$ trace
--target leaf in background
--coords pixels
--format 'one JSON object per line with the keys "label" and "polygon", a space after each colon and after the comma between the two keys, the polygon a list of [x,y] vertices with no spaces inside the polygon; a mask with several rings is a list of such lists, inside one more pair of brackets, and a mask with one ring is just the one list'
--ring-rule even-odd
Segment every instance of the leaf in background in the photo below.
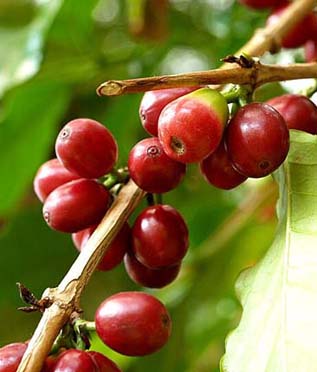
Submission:
{"label": "leaf in background", "polygon": [[[42,56],[41,51],[45,34],[61,4],[63,0],[53,0],[49,1],[36,1],[37,6],[29,2],[30,14],[34,13],[30,20],[26,19],[21,19],[19,25],[15,25],[15,20],[8,24],[1,23],[0,32],[0,52],[1,58],[0,81],[0,96],[9,88],[22,82],[33,76],[38,71]],[[6,14],[15,13],[17,5],[16,2],[9,2],[7,0],[0,4],[0,20]],[[28,4],[24,2],[24,8]],[[16,27],[11,27],[13,25]]]}
{"label": "leaf in background", "polygon": [[280,199],[278,205],[279,224],[275,240],[264,258],[254,267],[242,273],[237,283],[237,291],[243,307],[243,314],[239,326],[228,336],[225,355],[222,360],[222,370],[228,372],[292,372],[316,370],[317,361],[316,344],[317,322],[317,247],[317,137],[303,132],[291,131],[291,148],[287,161],[277,174],[280,190]]}
{"label": "leaf in background", "polygon": [[57,83],[55,84],[38,83],[34,80],[12,91],[5,97],[4,104],[4,118],[0,123],[0,172],[1,176],[0,191],[0,215],[5,215],[13,208],[23,195],[27,187],[31,182],[35,173],[41,162],[49,157],[50,153],[50,149],[54,142],[56,134],[57,124],[63,114],[69,102],[69,90]]}

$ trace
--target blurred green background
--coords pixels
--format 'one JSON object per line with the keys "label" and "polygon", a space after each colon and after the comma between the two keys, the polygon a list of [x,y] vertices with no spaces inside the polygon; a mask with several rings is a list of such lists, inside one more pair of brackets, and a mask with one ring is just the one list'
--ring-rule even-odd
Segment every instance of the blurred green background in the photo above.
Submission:
{"label": "blurred green background", "polygon": [[[116,136],[120,150],[120,164],[125,164],[130,148],[139,140],[147,136],[140,124],[137,110],[142,96],[138,94],[114,98],[100,98],[94,91],[100,83],[108,79],[120,79],[214,68],[221,64],[220,59],[238,49],[249,39],[255,29],[264,23],[266,12],[254,12],[244,8],[232,0],[173,0],[169,1],[143,0],[0,0],[0,7],[0,202],[0,344],[29,339],[39,319],[39,314],[24,314],[15,309],[22,305],[15,284],[18,280],[31,289],[39,298],[46,287],[57,285],[77,255],[69,235],[51,231],[42,219],[40,203],[33,194],[32,181],[38,167],[45,161],[54,156],[54,144],[57,133],[66,122],[77,117],[89,117],[104,123]],[[182,186],[165,196],[164,201],[178,208],[187,220],[190,231],[191,246],[180,275],[176,282],[164,289],[149,291],[163,300],[171,311],[173,322],[173,334],[167,346],[154,355],[142,358],[123,357],[105,348],[94,338],[93,347],[114,358],[125,372],[159,371],[212,372],[219,371],[219,361],[224,351],[225,336],[238,322],[241,310],[234,293],[234,283],[240,271],[258,260],[272,241],[275,225],[274,203],[276,191],[270,180],[248,183],[232,191],[220,191],[207,184],[200,175],[197,166],[191,166]],[[108,273],[95,273],[84,294],[82,306],[88,319],[92,319],[99,303],[110,294],[123,290],[140,289],[130,281],[122,266]]]}

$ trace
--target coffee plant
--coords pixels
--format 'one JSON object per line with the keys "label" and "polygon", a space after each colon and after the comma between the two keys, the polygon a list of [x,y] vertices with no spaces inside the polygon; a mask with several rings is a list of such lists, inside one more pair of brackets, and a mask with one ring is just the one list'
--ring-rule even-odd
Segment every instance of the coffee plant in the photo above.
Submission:
{"label": "coffee plant", "polygon": [[[164,371],[281,372],[316,371],[317,292],[316,247],[317,105],[317,0],[246,0],[215,2],[166,0],[102,0],[83,3],[55,0],[50,2],[21,1],[0,3],[0,19],[5,23],[0,34],[6,47],[0,90],[3,96],[1,135],[3,158],[0,163],[3,179],[0,213],[3,301],[0,305],[4,330],[0,346],[0,372],[103,372]],[[223,62],[221,68],[205,58],[209,54]],[[12,289],[16,281],[20,297]],[[101,81],[106,77],[124,79]],[[16,44],[9,48],[11,38]]]}

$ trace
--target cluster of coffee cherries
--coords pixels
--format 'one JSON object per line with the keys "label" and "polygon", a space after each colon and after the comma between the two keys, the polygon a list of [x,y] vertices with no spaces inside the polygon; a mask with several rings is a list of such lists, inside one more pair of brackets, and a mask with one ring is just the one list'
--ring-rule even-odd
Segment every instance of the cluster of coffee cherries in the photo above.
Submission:
{"label": "cluster of coffee cherries", "polygon": [[129,159],[129,168],[132,179],[142,188],[150,192],[166,192],[177,186],[184,174],[186,164],[198,162],[203,175],[210,184],[223,189],[230,189],[239,185],[249,177],[257,178],[266,176],[278,168],[286,158],[289,148],[289,129],[302,130],[312,134],[317,134],[317,109],[313,102],[303,95],[289,94],[274,98],[265,103],[253,102],[241,107],[230,117],[227,103],[223,95],[215,90],[195,87],[188,93],[184,88],[158,90],[145,93],[140,106],[140,117],[145,130],[154,137],[140,141],[132,150]]}
{"label": "cluster of coffee cherries", "polygon": [[[311,12],[288,33],[281,41],[281,46],[285,48],[296,48],[304,45],[306,61],[309,62],[317,62],[317,13]],[[270,25],[277,23],[282,15],[291,3],[287,0],[239,0],[239,2],[253,9],[259,10],[264,9],[271,9],[271,13],[267,20],[267,24]]]}
{"label": "cluster of coffee cherries", "polygon": [[[111,192],[104,186],[108,185],[109,177],[105,177],[104,185],[99,178],[112,171],[112,176],[122,175],[119,170],[114,170],[118,152],[116,141],[108,129],[101,124],[91,119],[77,119],[66,124],[58,135],[55,146],[57,158],[48,161],[39,168],[34,180],[34,189],[40,200],[44,202],[43,211],[44,218],[51,228],[64,232],[72,233],[73,242],[78,250],[82,250],[108,209],[113,198]],[[188,230],[185,222],[179,212],[171,206],[162,204],[156,204],[148,207],[138,216],[132,228],[126,222],[108,249],[98,266],[99,270],[105,271],[113,269],[124,259],[126,270],[131,279],[144,287],[159,288],[165,286],[175,279],[180,269],[181,261],[188,249]],[[173,178],[180,168],[184,174],[184,166],[169,159],[163,152],[157,155],[157,145],[153,142],[149,150],[154,159],[158,157],[171,164],[159,170],[156,166],[143,159],[143,173],[147,172],[148,181],[152,186],[143,189],[150,193],[161,193],[177,185],[178,180]],[[146,179],[140,168],[140,144],[137,149],[133,150],[135,161],[130,155],[129,166],[130,172]],[[158,174],[158,170],[161,174],[160,179],[156,178]]]}

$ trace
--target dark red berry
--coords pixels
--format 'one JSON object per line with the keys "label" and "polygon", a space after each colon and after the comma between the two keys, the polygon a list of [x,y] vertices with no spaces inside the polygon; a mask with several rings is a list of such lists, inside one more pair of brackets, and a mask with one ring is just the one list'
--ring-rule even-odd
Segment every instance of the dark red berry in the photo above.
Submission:
{"label": "dark red berry", "polygon": [[[281,45],[285,48],[295,48],[299,47],[312,38],[313,35],[316,35],[317,31],[317,17],[315,13],[310,13],[302,20],[298,23],[283,37],[281,41]],[[284,12],[288,7],[291,3],[285,3],[280,6],[276,8],[268,18],[267,21],[267,25],[272,25],[279,22],[281,17]]]}
{"label": "dark red berry", "polygon": [[241,173],[248,177],[258,178],[269,174],[279,167],[285,159],[287,155],[289,147],[289,131],[283,118],[272,106],[261,103],[251,103],[241,108],[232,119],[229,123],[226,133],[226,145],[229,156],[235,168]]}
{"label": "dark red berry", "polygon": [[317,62],[317,40],[308,40],[305,44],[305,58],[307,62]]}
{"label": "dark red berry", "polygon": [[97,178],[103,176],[112,169],[116,162],[118,154],[118,149],[117,144],[112,134],[108,129],[98,122],[90,119],[76,119],[71,121],[63,127],[57,138],[55,147],[56,153],[58,158],[67,169],[85,178]]}
{"label": "dark red berry", "polygon": [[220,143],[228,115],[228,111],[227,104],[224,98],[218,91],[207,88],[202,88],[177,99],[166,106],[162,112],[159,119],[158,132],[159,139],[163,147],[164,151],[170,158],[183,163],[199,162],[213,152]]}
{"label": "dark red berry", "polygon": [[132,230],[132,236],[133,250],[136,257],[143,265],[155,269],[178,264],[182,260],[186,253],[188,248],[188,230],[185,221],[177,210],[168,205],[155,205],[147,208],[137,217]]}
{"label": "dark red berry", "polygon": [[21,361],[25,351],[27,347],[27,343],[13,343],[0,348],[0,372],[15,372],[17,369]]}
{"label": "dark red berry", "polygon": [[99,370],[95,364],[93,360],[89,355],[89,353],[82,350],[70,349],[62,353],[59,356],[55,367],[53,371],[56,372],[88,372],[86,371],[94,372],[98,372]]}
{"label": "dark red berry", "polygon": [[303,95],[291,94],[286,94],[269,100],[267,103],[272,106],[281,114],[285,121],[289,129],[295,129],[304,131],[313,134],[317,134],[317,108],[315,104],[309,99]]}
{"label": "dark red berry", "polygon": [[104,186],[93,180],[85,179],[81,179],[69,182],[55,189],[47,198],[43,207],[43,216],[48,225],[53,229],[65,232],[76,232],[84,229],[94,224],[98,224],[109,207],[110,199],[110,193]]}
{"label": "dark red berry", "polygon": [[[127,222],[125,223],[120,231],[114,239],[104,256],[100,262],[97,267],[98,270],[103,271],[111,270],[122,262],[124,256],[131,244],[131,229]],[[72,234],[72,238],[76,248],[80,251],[84,248],[87,242],[94,231],[98,225],[95,225],[84,230]]]}
{"label": "dark red berry", "polygon": [[115,372],[121,372],[118,366],[111,360],[100,353],[91,351],[87,352],[82,350],[68,349],[60,354],[57,358],[55,362],[55,367],[49,372]]}
{"label": "dark red berry", "polygon": [[73,173],[68,170],[62,165],[58,159],[51,159],[43,164],[38,170],[34,179],[33,185],[35,193],[41,202],[44,202],[47,197],[53,190],[62,185],[70,181],[75,180],[80,178],[79,176]]}
{"label": "dark red berry", "polygon": [[278,6],[284,0],[239,0],[240,3],[254,9],[262,9],[274,7]]}
{"label": "dark red berry", "polygon": [[232,164],[230,160],[223,141],[222,141],[215,152],[205,159],[200,163],[200,168],[203,175],[208,182],[212,185],[221,189],[231,189],[239,185],[245,181],[248,178],[236,171]]}
{"label": "dark red berry", "polygon": [[185,87],[183,88],[161,89],[162,90],[149,91],[145,93],[140,104],[139,114],[140,116],[141,122],[145,130],[150,134],[154,136],[158,136],[158,122],[159,116],[164,107],[169,103],[174,100],[186,94],[198,89],[198,87]]}
{"label": "dark red berry", "polygon": [[153,353],[163,347],[167,342],[171,332],[171,318],[165,306],[158,300],[154,297],[148,294],[139,292],[121,292],[110,297],[100,304],[96,312],[95,318],[96,330],[99,336],[104,343],[111,348],[122,354],[132,356],[140,356]]}
{"label": "dark red berry", "polygon": [[47,357],[46,358],[43,366],[41,370],[41,372],[53,372],[55,371],[55,367],[58,360],[58,355],[54,354],[56,355],[50,355]]}
{"label": "dark red berry", "polygon": [[97,371],[102,372],[121,372],[121,369],[111,360],[99,352],[89,351],[88,353],[89,355],[92,359],[97,367]]}
{"label": "dark red berry", "polygon": [[186,167],[185,165],[170,158],[164,153],[162,146],[157,138],[152,137],[143,140],[137,143],[130,152],[128,163],[129,173],[134,182],[142,189],[150,193],[164,193],[177,187],[185,175]]}
{"label": "dark red berry", "polygon": [[181,264],[177,264],[173,266],[166,267],[159,269],[151,269],[143,265],[136,259],[134,255],[130,252],[125,255],[124,260],[125,268],[127,273],[132,280],[136,283],[142,286],[150,288],[161,288],[169,284],[176,279],[181,267]]}

